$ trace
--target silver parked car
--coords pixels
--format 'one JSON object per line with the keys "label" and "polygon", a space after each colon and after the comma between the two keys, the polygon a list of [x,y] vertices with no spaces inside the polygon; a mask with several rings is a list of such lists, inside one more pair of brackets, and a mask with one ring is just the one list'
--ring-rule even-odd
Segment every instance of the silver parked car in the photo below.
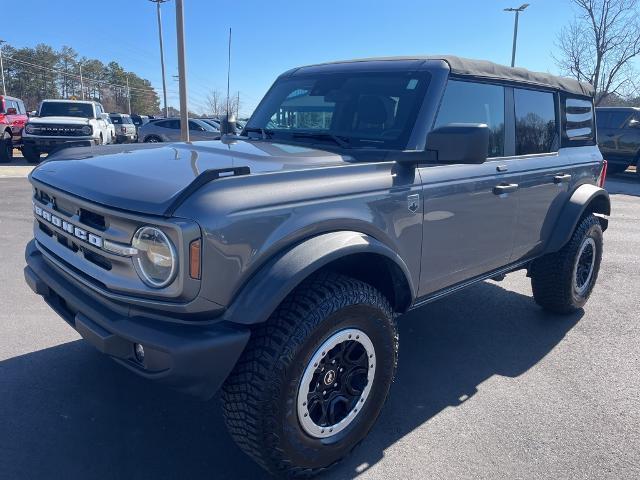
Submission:
{"label": "silver parked car", "polygon": [[115,127],[115,137],[116,143],[124,143],[135,142],[137,139],[137,129],[130,115],[117,113],[110,113],[109,116]]}
{"label": "silver parked car", "polygon": [[[150,143],[180,141],[180,118],[168,118],[151,121],[139,127],[138,132],[138,141]],[[205,140],[215,140],[220,138],[220,132],[208,123],[198,119],[189,119],[189,128],[190,138],[192,141]]]}

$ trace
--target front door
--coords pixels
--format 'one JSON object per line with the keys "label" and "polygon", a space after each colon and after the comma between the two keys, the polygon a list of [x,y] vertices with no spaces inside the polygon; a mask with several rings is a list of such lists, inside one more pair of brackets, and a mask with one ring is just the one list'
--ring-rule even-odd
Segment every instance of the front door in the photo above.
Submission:
{"label": "front door", "polygon": [[512,145],[505,145],[505,87],[495,84],[457,80],[449,80],[436,119],[434,128],[453,123],[486,123],[490,130],[490,142],[487,162],[477,165],[446,165],[424,166],[419,168],[423,187],[424,205],[423,240],[420,296],[427,295],[472,278],[495,270],[508,264],[512,253],[517,207],[519,174],[512,171],[512,159],[504,159],[505,148],[511,149]]}
{"label": "front door", "polygon": [[455,165],[421,168],[420,174],[423,182],[424,207],[422,272],[421,277],[421,295],[426,295],[491,271],[506,265],[511,258],[515,227],[517,204],[518,175],[510,172],[510,161],[496,160],[479,165]]}

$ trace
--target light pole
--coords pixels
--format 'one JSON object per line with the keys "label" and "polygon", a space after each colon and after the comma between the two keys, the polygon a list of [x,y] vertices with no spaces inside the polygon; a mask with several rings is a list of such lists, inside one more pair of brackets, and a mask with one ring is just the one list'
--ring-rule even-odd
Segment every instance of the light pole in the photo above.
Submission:
{"label": "light pole", "polygon": [[182,141],[189,142],[188,108],[187,95],[186,63],[185,58],[184,25],[183,0],[176,0],[176,22],[177,44],[178,64],[179,84],[181,139]]}
{"label": "light pole", "polygon": [[504,11],[509,12],[515,12],[514,32],[513,37],[512,58],[511,63],[511,67],[515,66],[516,47],[517,41],[518,25],[519,13],[524,11],[530,4],[526,3],[517,8],[505,8]]}
{"label": "light pole", "polygon": [[3,40],[0,40],[0,74],[2,82],[3,93],[6,97],[6,88],[5,84],[4,71],[2,57],[2,44],[7,42]]}
{"label": "light pole", "polygon": [[157,9],[157,17],[159,37],[160,49],[161,70],[162,74],[163,96],[164,107],[164,111],[165,117],[168,117],[167,93],[166,89],[165,70],[164,62],[163,39],[161,17],[161,10],[160,5],[169,0],[150,0],[151,2],[156,3]]}

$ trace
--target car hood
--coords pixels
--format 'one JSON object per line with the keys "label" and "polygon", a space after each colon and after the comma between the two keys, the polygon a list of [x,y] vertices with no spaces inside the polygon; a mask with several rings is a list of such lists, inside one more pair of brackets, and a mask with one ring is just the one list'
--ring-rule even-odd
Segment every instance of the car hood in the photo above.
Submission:
{"label": "car hood", "polygon": [[[211,141],[187,143],[145,144],[70,148],[57,152],[31,172],[31,179],[91,201],[110,207],[147,214],[164,215],[178,197],[199,175],[208,170],[236,167],[248,167],[251,175],[288,170],[295,170],[340,165],[352,161],[350,157],[305,147],[259,141],[240,141]],[[226,181],[222,178],[214,181]]]}
{"label": "car hood", "polygon": [[85,125],[89,124],[91,119],[79,117],[53,116],[49,116],[45,117],[35,117],[29,120],[30,123],[39,124],[57,124],[80,125]]}

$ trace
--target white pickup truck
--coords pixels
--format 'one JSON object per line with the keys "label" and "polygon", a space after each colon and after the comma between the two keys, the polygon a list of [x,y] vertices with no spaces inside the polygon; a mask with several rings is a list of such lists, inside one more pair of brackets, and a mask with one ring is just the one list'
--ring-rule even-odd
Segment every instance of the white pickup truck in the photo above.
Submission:
{"label": "white pickup truck", "polygon": [[26,160],[33,163],[38,163],[41,153],[48,153],[62,145],[71,142],[80,142],[84,144],[98,145],[111,143],[115,141],[113,127],[101,104],[94,101],[62,100],[48,100],[41,102],[36,116],[29,119],[23,131],[23,144],[22,151]]}

